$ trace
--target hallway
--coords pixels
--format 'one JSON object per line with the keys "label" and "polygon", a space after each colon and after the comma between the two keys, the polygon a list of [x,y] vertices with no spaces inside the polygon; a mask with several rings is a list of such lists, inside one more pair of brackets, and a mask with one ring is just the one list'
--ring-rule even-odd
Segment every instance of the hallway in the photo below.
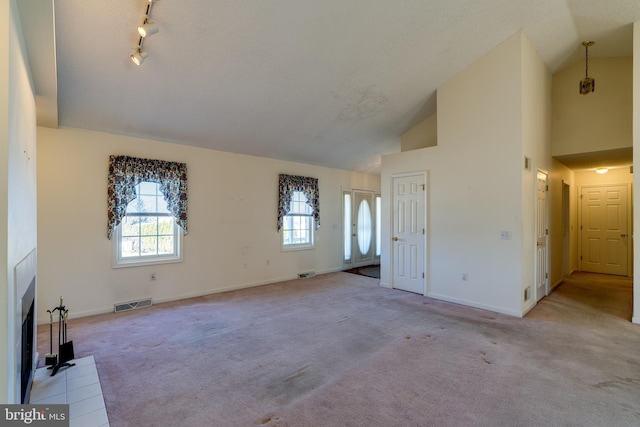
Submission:
{"label": "hallway", "polygon": [[[552,317],[557,320],[567,321],[569,323],[584,322],[588,324],[592,322],[598,322],[599,326],[603,326],[601,321],[607,319],[611,321],[631,324],[633,309],[633,279],[625,276],[617,276],[583,272],[576,272],[566,279],[548,296],[542,300],[538,304],[527,317],[542,318]],[[640,334],[640,326],[633,326],[637,328]]]}

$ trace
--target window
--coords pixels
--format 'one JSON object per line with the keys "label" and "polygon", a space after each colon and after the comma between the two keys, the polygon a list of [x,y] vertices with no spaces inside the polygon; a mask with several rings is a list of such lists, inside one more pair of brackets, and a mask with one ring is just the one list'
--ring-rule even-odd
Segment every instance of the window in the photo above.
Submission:
{"label": "window", "polygon": [[352,258],[352,252],[351,248],[352,242],[352,229],[351,198],[351,192],[346,190],[343,194],[343,209],[344,213],[343,222],[343,261],[346,263],[350,263]]}
{"label": "window", "polygon": [[115,228],[114,253],[115,266],[130,266],[150,263],[171,262],[181,261],[181,241],[182,231],[180,226],[176,224],[175,218],[168,208],[158,183],[145,181],[135,186],[137,197],[128,203],[122,222]]}
{"label": "window", "polygon": [[288,214],[283,217],[281,233],[282,235],[282,246],[283,250],[301,249],[313,248],[314,244],[314,224],[313,211],[303,191],[292,191],[290,207]]}
{"label": "window", "polygon": [[281,235],[281,250],[309,249],[314,247],[314,230],[320,228],[319,190],[317,178],[279,174],[279,183],[278,216],[277,228]]}
{"label": "window", "polygon": [[381,195],[375,195],[375,211],[376,225],[375,229],[376,235],[376,249],[375,254],[376,258],[379,258],[381,254]]}

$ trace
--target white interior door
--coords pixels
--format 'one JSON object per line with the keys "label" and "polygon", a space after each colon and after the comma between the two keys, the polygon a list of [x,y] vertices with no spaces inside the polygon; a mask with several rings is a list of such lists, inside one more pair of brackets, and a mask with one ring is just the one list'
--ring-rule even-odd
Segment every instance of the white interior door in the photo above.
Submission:
{"label": "white interior door", "polygon": [[536,193],[536,237],[535,296],[537,301],[543,298],[548,292],[548,284],[549,278],[548,265],[548,212],[547,205],[548,177],[546,173],[539,170],[537,174]]}
{"label": "white interior door", "polygon": [[392,249],[393,287],[398,289],[421,294],[426,294],[425,263],[426,229],[426,204],[425,175],[418,175],[393,177],[393,190],[392,199],[393,212]]}
{"label": "white interior door", "polygon": [[616,275],[628,275],[628,267],[629,235],[628,210],[628,185],[608,185],[595,187],[582,187],[581,192],[581,222],[580,226],[581,236],[581,270],[591,272]]}

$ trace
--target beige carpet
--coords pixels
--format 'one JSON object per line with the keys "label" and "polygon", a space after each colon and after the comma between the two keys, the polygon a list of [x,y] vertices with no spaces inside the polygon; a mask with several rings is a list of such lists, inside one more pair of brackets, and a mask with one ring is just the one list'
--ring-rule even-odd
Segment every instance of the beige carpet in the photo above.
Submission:
{"label": "beige carpet", "polygon": [[[377,286],[378,279],[344,273],[331,274],[156,306],[127,313],[102,315],[70,321],[69,332],[77,357],[95,355],[111,426],[518,426],[640,426],[640,326],[630,324],[631,281],[590,275],[576,276],[543,301],[524,320],[447,303]],[[39,354],[48,351],[48,326],[38,327]]]}

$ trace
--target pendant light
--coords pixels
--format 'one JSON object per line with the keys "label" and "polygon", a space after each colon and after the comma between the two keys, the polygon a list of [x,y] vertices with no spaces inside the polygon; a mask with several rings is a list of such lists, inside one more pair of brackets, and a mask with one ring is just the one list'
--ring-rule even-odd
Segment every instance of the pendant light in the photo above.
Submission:
{"label": "pendant light", "polygon": [[595,41],[583,41],[582,44],[585,48],[585,79],[580,81],[580,94],[585,95],[591,92],[595,92],[595,79],[588,77],[588,48],[593,45],[594,45]]}

